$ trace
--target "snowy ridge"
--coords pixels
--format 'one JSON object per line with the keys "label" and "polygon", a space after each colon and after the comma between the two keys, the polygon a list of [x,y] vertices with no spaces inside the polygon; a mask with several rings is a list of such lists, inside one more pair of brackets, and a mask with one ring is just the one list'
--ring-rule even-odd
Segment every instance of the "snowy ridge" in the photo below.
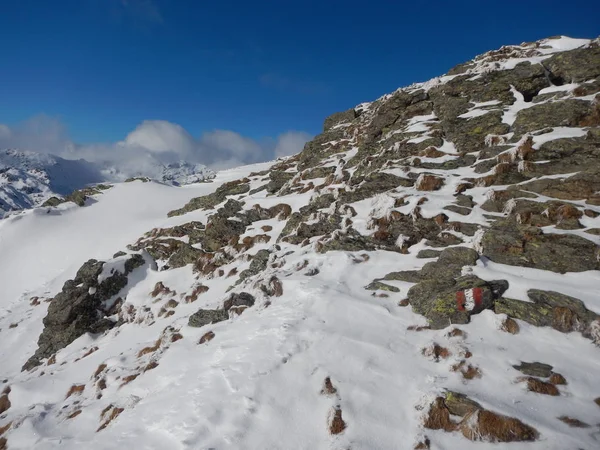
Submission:
{"label": "snowy ridge", "polygon": [[[596,153],[600,145],[600,65],[556,61],[548,51],[585,51],[589,63],[599,53],[593,42],[559,38],[501,51],[510,59],[548,56],[543,62],[572,83],[552,83],[536,60],[524,71],[487,65],[493,52],[479,59],[486,68],[475,78],[470,68],[425,88],[407,88],[327,119],[325,130],[294,157],[218,172],[212,183],[196,183],[180,187],[154,182],[118,183],[81,209],[68,204],[34,209],[0,221],[0,393],[0,443],[11,449],[105,448],[188,449],[593,449],[600,444],[600,393],[597,380],[600,357],[600,162]],[[461,310],[460,295],[473,300]],[[88,320],[91,326],[71,333]]]}

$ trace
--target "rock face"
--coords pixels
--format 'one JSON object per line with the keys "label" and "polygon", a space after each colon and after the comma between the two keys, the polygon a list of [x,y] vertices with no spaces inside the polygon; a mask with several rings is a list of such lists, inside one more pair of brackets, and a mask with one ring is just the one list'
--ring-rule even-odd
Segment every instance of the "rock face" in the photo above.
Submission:
{"label": "rock face", "polygon": [[35,353],[23,366],[23,370],[29,370],[40,364],[42,359],[47,358],[68,345],[76,339],[86,333],[100,333],[109,329],[116,324],[105,316],[112,304],[107,303],[112,299],[128,284],[128,275],[137,268],[145,264],[144,257],[140,254],[133,254],[119,257],[116,262],[120,263],[107,274],[104,273],[105,262],[94,260],[87,261],[78,271],[74,279],[65,282],[62,291],[53,298],[48,308],[48,313],[44,320],[44,329],[38,340],[38,348]]}

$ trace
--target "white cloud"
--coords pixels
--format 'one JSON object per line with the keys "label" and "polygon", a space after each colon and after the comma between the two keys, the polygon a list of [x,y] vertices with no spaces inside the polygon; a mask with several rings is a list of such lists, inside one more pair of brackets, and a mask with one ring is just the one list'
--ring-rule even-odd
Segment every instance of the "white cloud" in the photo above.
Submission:
{"label": "white cloud", "polygon": [[256,140],[229,130],[216,130],[203,133],[200,137],[196,138],[179,125],[163,120],[147,120],[142,122],[121,141],[116,143],[98,144],[77,144],[70,139],[63,124],[55,118],[42,115],[32,118],[14,127],[0,124],[0,148],[14,148],[54,154],[70,159],[82,158],[90,161],[111,163],[126,166],[146,166],[154,161],[171,162],[183,160],[193,163],[202,163],[216,170],[269,160],[299,152],[311,136],[305,132],[291,131],[286,132],[275,138]]}
{"label": "white cloud", "polygon": [[6,139],[10,138],[11,134],[11,130],[7,125],[1,124],[0,125],[0,139]]}
{"label": "white cloud", "polygon": [[4,124],[0,124],[0,147],[4,148],[9,147],[28,149],[46,153],[55,153],[64,151],[70,144],[65,126],[58,119],[42,114],[33,117],[11,128]]}
{"label": "white cloud", "polygon": [[308,133],[295,131],[288,131],[288,132],[281,134],[278,138],[274,151],[275,157],[289,156],[300,152],[303,148],[305,143],[312,138]]}
{"label": "white cloud", "polygon": [[193,137],[181,126],[164,120],[146,120],[136,127],[136,129],[128,134],[124,140],[118,144],[125,147],[137,147],[153,153],[173,152],[182,156],[193,152],[195,145]]}

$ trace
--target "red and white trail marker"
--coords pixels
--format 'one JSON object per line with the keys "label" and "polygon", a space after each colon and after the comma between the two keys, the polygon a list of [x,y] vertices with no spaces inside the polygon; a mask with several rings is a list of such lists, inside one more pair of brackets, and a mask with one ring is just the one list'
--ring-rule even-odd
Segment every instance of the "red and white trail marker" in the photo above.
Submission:
{"label": "red and white trail marker", "polygon": [[477,308],[481,307],[483,299],[483,288],[473,288],[462,291],[458,291],[456,294],[457,309],[461,311],[472,311]]}

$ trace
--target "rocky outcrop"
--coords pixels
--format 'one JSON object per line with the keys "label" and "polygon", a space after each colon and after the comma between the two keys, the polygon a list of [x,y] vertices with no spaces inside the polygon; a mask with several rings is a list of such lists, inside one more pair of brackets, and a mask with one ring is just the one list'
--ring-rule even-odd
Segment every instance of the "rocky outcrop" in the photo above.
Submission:
{"label": "rocky outcrop", "polygon": [[237,195],[247,193],[250,189],[248,182],[249,180],[245,179],[226,183],[219,187],[214,193],[201,197],[194,198],[182,208],[168,212],[168,217],[177,216],[199,209],[208,209],[213,208],[220,203],[226,200],[228,196]]}
{"label": "rocky outcrop", "polygon": [[225,310],[213,310],[199,309],[197,312],[191,315],[188,320],[188,326],[198,328],[212,323],[216,323],[227,320],[229,317],[229,313]]}
{"label": "rocky outcrop", "polygon": [[44,358],[48,358],[86,333],[101,333],[115,326],[116,322],[106,317],[118,293],[128,284],[128,275],[138,268],[147,263],[141,254],[133,254],[119,257],[115,260],[107,262],[99,261],[93,259],[86,262],[78,271],[74,279],[65,282],[62,291],[52,299],[48,308],[48,315],[43,319],[44,329],[38,340],[38,348],[23,366],[23,370],[29,370],[39,365]]}
{"label": "rocky outcrop", "polygon": [[580,331],[585,336],[595,340],[594,324],[600,318],[597,314],[587,309],[581,300],[557,292],[532,289],[527,293],[532,302],[526,302],[508,298],[499,299],[495,305],[495,311],[540,327],[548,326],[562,332]]}
{"label": "rocky outcrop", "polygon": [[497,222],[488,230],[484,233],[479,243],[481,254],[494,262],[516,266],[531,267],[560,273],[571,272],[577,272],[600,269],[599,247],[589,240],[575,235],[551,234],[545,234],[540,228],[521,225],[514,221],[504,220]]}

